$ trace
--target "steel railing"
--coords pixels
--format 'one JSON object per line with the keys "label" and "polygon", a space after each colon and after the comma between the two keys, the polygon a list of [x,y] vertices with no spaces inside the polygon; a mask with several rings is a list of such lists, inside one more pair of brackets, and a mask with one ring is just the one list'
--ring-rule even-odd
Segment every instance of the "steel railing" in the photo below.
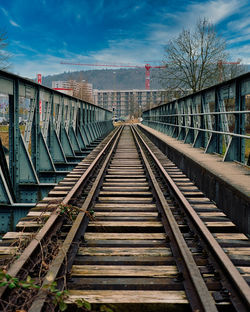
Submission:
{"label": "steel railing", "polygon": [[248,73],[230,80],[170,102],[148,110],[143,112],[143,124],[153,128],[179,140],[183,140],[186,143],[192,144],[193,147],[204,148],[206,153],[215,153],[223,155],[223,161],[236,161],[250,165],[250,155],[249,157],[250,144],[250,73]]}

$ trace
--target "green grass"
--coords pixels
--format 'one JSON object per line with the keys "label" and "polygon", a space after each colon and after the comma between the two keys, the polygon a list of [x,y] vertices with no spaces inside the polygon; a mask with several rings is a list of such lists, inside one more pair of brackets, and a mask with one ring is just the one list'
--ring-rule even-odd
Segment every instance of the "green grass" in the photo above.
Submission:
{"label": "green grass", "polygon": [[[0,137],[2,141],[2,144],[7,148],[9,148],[9,125],[0,125]],[[23,126],[20,126],[20,130],[23,135],[25,130],[25,125],[21,125]]]}
{"label": "green grass", "polygon": [[8,132],[9,128],[9,126],[7,125],[0,125],[0,132]]}
{"label": "green grass", "polygon": [[[245,157],[248,158],[250,153],[250,139],[246,139],[245,142],[246,142],[245,149]],[[246,134],[249,136],[250,138],[250,134]]]}

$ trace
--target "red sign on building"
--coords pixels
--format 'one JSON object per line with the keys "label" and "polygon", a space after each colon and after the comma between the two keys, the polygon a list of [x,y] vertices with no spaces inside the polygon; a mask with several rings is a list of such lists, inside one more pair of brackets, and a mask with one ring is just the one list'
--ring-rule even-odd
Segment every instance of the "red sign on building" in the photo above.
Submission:
{"label": "red sign on building", "polygon": [[[38,84],[42,84],[42,75],[41,74],[37,74],[37,82]],[[40,116],[42,113],[42,102],[43,101],[39,100],[39,110]]]}
{"label": "red sign on building", "polygon": [[40,84],[42,84],[42,75],[41,74],[37,74],[37,82]]}

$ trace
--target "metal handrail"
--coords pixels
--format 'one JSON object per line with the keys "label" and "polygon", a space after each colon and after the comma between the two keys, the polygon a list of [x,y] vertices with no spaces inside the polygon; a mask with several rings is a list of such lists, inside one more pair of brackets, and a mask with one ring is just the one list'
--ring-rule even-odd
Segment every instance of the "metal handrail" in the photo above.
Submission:
{"label": "metal handrail", "polygon": [[171,117],[188,116],[195,116],[212,115],[230,114],[250,114],[250,110],[246,110],[248,111],[231,111],[213,112],[199,113],[181,114],[176,114],[158,115],[152,115],[145,117],[145,119],[149,117],[153,118],[154,117]]}
{"label": "metal handrail", "polygon": [[177,127],[185,128],[189,129],[196,130],[204,132],[213,133],[217,134],[228,135],[236,137],[238,137],[246,139],[250,139],[250,136],[244,135],[228,132],[218,131],[207,129],[193,127],[180,125],[178,124],[174,124],[168,123],[157,121],[149,120],[149,122],[157,123],[161,124],[166,125]]}

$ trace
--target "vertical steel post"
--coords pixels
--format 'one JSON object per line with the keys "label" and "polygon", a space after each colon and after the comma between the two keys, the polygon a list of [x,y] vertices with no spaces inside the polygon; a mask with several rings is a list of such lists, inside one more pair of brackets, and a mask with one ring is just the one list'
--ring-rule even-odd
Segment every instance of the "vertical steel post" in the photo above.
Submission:
{"label": "vertical steel post", "polygon": [[85,103],[85,111],[84,118],[85,116],[84,121],[84,125],[86,125],[89,121],[88,109],[88,105],[89,104]]}
{"label": "vertical steel post", "polygon": [[31,156],[34,167],[37,173],[38,172],[40,171],[39,165],[40,161],[40,154],[38,137],[40,132],[40,114],[39,110],[40,92],[40,87],[38,87],[37,90],[36,95],[36,99],[34,115],[34,121],[32,125],[31,140]]}
{"label": "vertical steel post", "polygon": [[19,159],[19,104],[19,80],[14,78],[13,83],[13,95],[9,95],[9,169],[13,187],[17,201],[19,201],[19,196],[18,192],[19,188],[19,164],[20,166]]}
{"label": "vertical steel post", "polygon": [[50,113],[48,117],[48,130],[47,134],[46,141],[48,145],[49,150],[51,151],[52,149],[54,137],[53,133],[54,131],[54,114],[55,116],[54,109],[54,93],[52,92],[50,99],[51,101],[50,106],[51,104]]}
{"label": "vertical steel post", "polygon": [[[222,135],[218,134],[216,136],[216,144],[215,149],[216,147],[216,153],[221,154],[222,154],[223,150],[223,139]],[[216,114],[214,117],[215,121],[215,130],[218,131],[222,131],[222,119],[220,114]],[[218,96],[218,91],[216,88],[215,93],[215,112],[219,112],[220,110]]]}
{"label": "vertical steel post", "polygon": [[[245,138],[237,137],[233,137],[232,140],[231,144],[234,144],[234,160],[236,160],[243,163],[245,162]],[[245,109],[245,96],[241,96],[241,81],[236,80],[235,90],[235,111],[244,111]],[[245,115],[243,114],[235,114],[235,124],[234,133],[245,135]]]}

